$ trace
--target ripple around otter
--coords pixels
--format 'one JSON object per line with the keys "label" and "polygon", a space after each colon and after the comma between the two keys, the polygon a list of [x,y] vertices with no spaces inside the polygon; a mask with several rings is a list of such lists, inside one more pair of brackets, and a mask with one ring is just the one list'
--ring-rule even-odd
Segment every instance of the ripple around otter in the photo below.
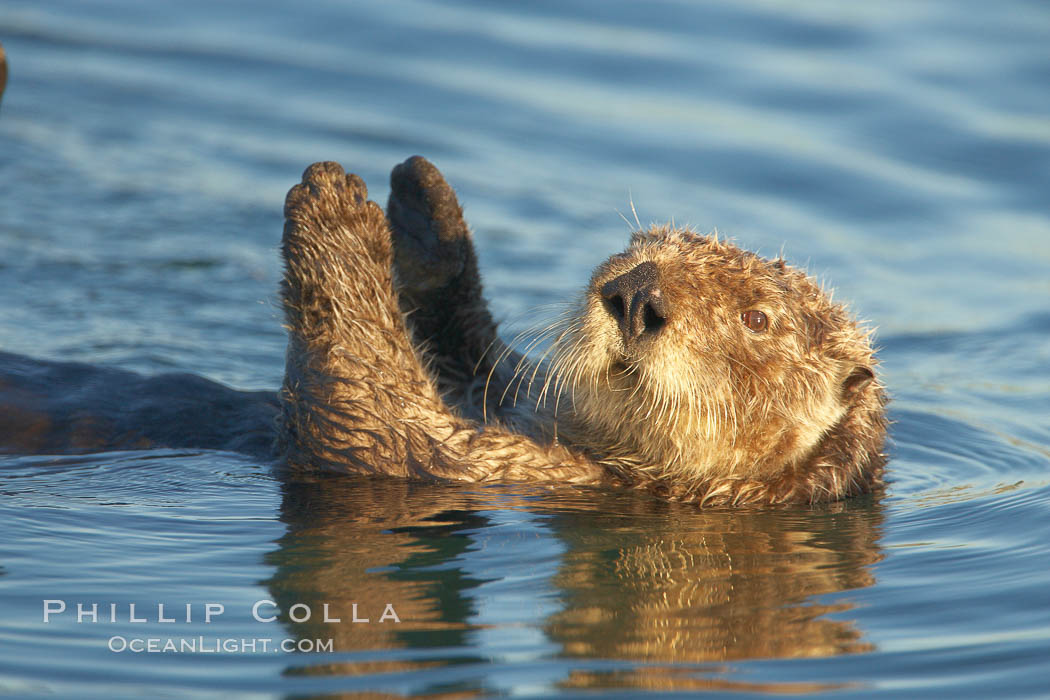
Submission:
{"label": "ripple around otter", "polygon": [[[457,186],[477,239],[489,295],[509,337],[537,319],[530,308],[562,302],[582,285],[594,264],[624,245],[633,202],[642,223],[669,218],[735,237],[743,246],[805,265],[876,326],[894,423],[886,493],[817,509],[698,510],[636,494],[574,489],[427,486],[384,480],[279,481],[266,466],[229,453],[173,450],[54,456],[0,455],[0,693],[70,697],[294,697],[373,693],[385,697],[577,696],[586,692],[849,693],[853,696],[1035,697],[1044,694],[1050,641],[1050,318],[1045,307],[1050,265],[1050,93],[1045,89],[1050,12],[1040,1],[829,4],[603,2],[600,16],[589,3],[312,3],[292,11],[276,3],[161,3],[9,0],[0,9],[0,35],[12,69],[0,112],[0,351],[113,365],[146,372],[185,370],[247,389],[278,387],[285,341],[275,300],[282,198],[309,161],[337,159],[366,178],[380,202],[388,168],[415,152],[429,156]],[[116,654],[106,644],[117,637],[332,639],[331,652]],[[43,599],[122,606],[115,622],[42,621]],[[286,613],[273,623],[254,622],[250,609],[259,600],[277,602]],[[296,604],[311,606],[311,620],[293,623],[286,614]],[[157,623],[157,603],[179,613],[179,622]],[[203,623],[208,601],[225,605],[222,617]],[[403,622],[377,623],[388,601]],[[324,602],[343,623],[320,623]],[[149,623],[128,621],[132,602]]]}

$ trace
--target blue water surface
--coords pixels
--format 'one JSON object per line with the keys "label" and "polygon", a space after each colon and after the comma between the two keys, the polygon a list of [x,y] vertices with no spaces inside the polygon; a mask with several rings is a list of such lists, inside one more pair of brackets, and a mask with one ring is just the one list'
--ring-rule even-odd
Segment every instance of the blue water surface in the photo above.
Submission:
{"label": "blue water surface", "polygon": [[[244,389],[275,389],[281,380],[285,339],[276,300],[282,198],[309,162],[335,159],[365,178],[376,200],[385,201],[389,168],[416,152],[433,160],[456,186],[475,231],[488,296],[508,338],[582,287],[594,265],[624,245],[634,221],[676,221],[805,266],[876,328],[884,379],[894,398],[886,493],[819,508],[703,511],[638,494],[566,489],[440,486],[347,478],[283,484],[261,462],[222,452],[159,450],[72,456],[0,455],[0,694],[71,697],[575,697],[716,693],[980,698],[1045,696],[1050,667],[1050,6],[1037,0],[847,3],[543,1],[353,2],[0,0],[0,36],[11,67],[0,127],[0,350],[153,372],[186,370]],[[197,640],[192,652],[112,651],[124,640]],[[289,640],[294,650],[223,648],[223,640]],[[98,605],[97,621],[76,619],[75,604]],[[65,602],[67,610],[44,623],[45,600]],[[401,621],[380,621],[389,603]],[[224,607],[206,623],[208,604]]]}

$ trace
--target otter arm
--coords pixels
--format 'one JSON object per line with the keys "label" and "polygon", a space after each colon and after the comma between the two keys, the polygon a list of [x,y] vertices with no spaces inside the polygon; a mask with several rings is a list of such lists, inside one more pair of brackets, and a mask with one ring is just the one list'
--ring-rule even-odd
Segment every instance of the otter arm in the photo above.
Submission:
{"label": "otter arm", "polygon": [[443,395],[465,415],[475,418],[499,416],[499,405],[521,356],[507,348],[498,337],[497,329],[482,294],[482,284],[470,232],[455,194],[440,172],[424,158],[416,155],[394,168],[391,174],[391,190],[387,209],[393,241],[395,280],[402,310],[408,318],[413,341]]}
{"label": "otter arm", "polygon": [[583,457],[561,447],[540,445],[523,436],[495,426],[478,426],[452,413],[441,399],[436,383],[426,374],[409,337],[393,286],[390,232],[383,212],[369,200],[363,181],[331,162],[308,167],[302,183],[290,189],[285,208],[286,223],[282,245],[285,273],[281,291],[289,334],[279,439],[285,456],[293,466],[326,467],[344,471],[476,481],[557,481],[592,484],[601,479],[601,470]]}

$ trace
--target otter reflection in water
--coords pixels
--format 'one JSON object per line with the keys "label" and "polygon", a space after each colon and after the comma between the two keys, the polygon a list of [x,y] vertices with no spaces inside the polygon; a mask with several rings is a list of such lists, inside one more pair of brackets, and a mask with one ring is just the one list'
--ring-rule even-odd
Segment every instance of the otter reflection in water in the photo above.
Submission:
{"label": "otter reflection in water", "polygon": [[[881,483],[885,396],[874,375],[875,360],[867,332],[807,276],[780,260],[768,261],[713,237],[667,226],[635,231],[626,250],[599,265],[571,311],[544,331],[551,344],[549,361],[530,362],[501,342],[483,296],[474,248],[455,195],[436,168],[418,156],[393,169],[387,214],[368,199],[364,182],[334,163],[315,163],[287,196],[282,252],[286,268],[281,293],[289,335],[275,440],[275,453],[294,468],[469,482],[552,482],[643,488],[667,498],[709,505],[827,502],[872,490]],[[53,449],[64,440],[76,447],[222,446],[214,426],[230,429],[227,448],[259,451],[257,436],[273,430],[273,397],[235,392],[197,380],[172,409],[162,388],[191,383],[184,377],[105,383],[102,372],[67,366],[37,367],[17,357],[0,357],[0,439],[13,448]],[[99,402],[96,412],[80,410],[92,397]],[[501,402],[508,394],[523,401]]]}
{"label": "otter reflection in water", "polygon": [[[847,615],[851,605],[844,596],[830,602],[821,597],[874,584],[871,566],[880,559],[881,505],[869,501],[835,504],[812,510],[698,509],[636,496],[565,488],[539,494],[518,488],[423,485],[404,480],[324,478],[318,481],[285,483],[281,517],[288,529],[266,561],[277,568],[266,586],[285,612],[296,603],[343,612],[341,624],[293,623],[281,616],[292,634],[303,639],[334,639],[334,649],[342,652],[421,647],[444,649],[440,657],[397,656],[402,661],[355,661],[298,668],[297,673],[346,674],[417,669],[451,658],[470,659],[479,633],[514,635],[522,628],[541,632],[555,646],[552,655],[580,659],[577,670],[556,682],[575,687],[697,687],[709,681],[660,664],[688,664],[764,658],[837,655],[872,649]],[[587,670],[586,659],[618,659],[645,663],[614,682],[600,670]],[[376,622],[385,604],[394,604],[401,623]],[[355,603],[368,624],[352,624],[349,613]]]}

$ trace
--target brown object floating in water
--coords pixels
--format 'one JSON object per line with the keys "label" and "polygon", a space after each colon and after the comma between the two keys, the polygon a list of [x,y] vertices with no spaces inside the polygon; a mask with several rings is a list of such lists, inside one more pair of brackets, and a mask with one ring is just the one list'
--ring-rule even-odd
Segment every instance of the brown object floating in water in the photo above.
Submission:
{"label": "brown object floating in water", "polygon": [[394,168],[388,216],[370,200],[363,182],[334,163],[315,163],[288,194],[285,210],[283,302],[289,334],[279,439],[282,453],[295,467],[479,482],[536,481],[621,485],[649,489],[663,497],[709,504],[767,504],[829,501],[869,491],[881,483],[886,397],[877,380],[869,334],[804,273],[779,260],[768,261],[717,238],[667,226],[634,232],[628,249],[598,266],[576,306],[542,332],[551,343],[547,361],[535,366],[502,344],[482,296],[476,257],[456,196],[435,167],[417,156]]}
{"label": "brown object floating in water", "polygon": [[0,101],[1,103],[6,84],[8,71],[5,52],[1,43],[0,46]]}

